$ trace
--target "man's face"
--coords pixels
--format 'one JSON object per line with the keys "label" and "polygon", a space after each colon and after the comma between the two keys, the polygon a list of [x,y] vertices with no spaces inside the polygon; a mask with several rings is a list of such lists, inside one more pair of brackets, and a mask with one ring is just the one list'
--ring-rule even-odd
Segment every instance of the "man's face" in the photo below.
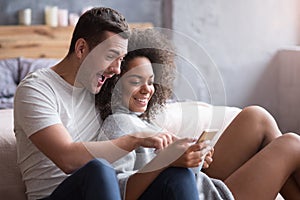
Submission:
{"label": "man's face", "polygon": [[115,74],[120,74],[120,68],[121,62],[127,51],[128,40],[123,38],[119,35],[112,32],[106,32],[105,35],[106,39],[95,47],[86,57],[81,65],[77,74],[76,81],[76,85],[80,87],[84,87],[94,94],[97,94],[100,90],[102,86],[107,78],[111,78]]}

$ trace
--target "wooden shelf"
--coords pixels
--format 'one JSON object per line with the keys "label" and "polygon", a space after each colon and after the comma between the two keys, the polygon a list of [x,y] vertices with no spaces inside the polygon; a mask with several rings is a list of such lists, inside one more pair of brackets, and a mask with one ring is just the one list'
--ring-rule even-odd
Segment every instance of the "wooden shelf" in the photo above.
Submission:
{"label": "wooden shelf", "polygon": [[[17,26],[0,26],[0,59],[9,58],[19,57],[36,58],[63,58],[67,54],[71,39],[74,26],[62,27],[52,27],[44,25],[22,26]],[[152,23],[130,23],[130,28],[148,28],[153,27]]]}
{"label": "wooden shelf", "polygon": [[53,27],[42,25],[35,26],[0,26],[0,58],[24,57],[35,58],[62,58],[67,52],[69,45],[72,33],[74,27]]}

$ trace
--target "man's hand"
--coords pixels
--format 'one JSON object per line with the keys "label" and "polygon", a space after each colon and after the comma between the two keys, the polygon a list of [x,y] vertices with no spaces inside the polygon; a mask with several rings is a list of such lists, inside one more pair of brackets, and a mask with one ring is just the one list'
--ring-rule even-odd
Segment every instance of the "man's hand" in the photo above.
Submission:
{"label": "man's hand", "polygon": [[178,138],[177,136],[169,132],[163,132],[157,133],[146,132],[142,133],[135,133],[130,135],[139,141],[138,142],[139,146],[145,147],[148,148],[154,148],[159,151],[162,149],[166,148],[169,145],[176,141]]}

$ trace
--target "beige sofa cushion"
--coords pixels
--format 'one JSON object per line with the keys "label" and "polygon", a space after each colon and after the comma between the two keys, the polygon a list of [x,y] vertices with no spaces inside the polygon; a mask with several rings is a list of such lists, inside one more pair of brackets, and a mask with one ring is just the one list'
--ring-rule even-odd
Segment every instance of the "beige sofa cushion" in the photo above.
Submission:
{"label": "beige sofa cushion", "polygon": [[187,101],[185,102],[179,102],[167,104],[166,108],[160,113],[158,115],[154,121],[155,123],[169,131],[181,137],[193,137],[197,138],[201,134],[204,129],[217,129],[219,130],[217,135],[212,142],[214,144],[223,132],[225,129],[241,110],[240,108],[224,106],[213,106],[209,104],[197,101]]}
{"label": "beige sofa cushion", "polygon": [[26,198],[25,191],[25,187],[22,181],[20,171],[17,165],[16,158],[16,142],[13,130],[13,109],[7,109],[5,110],[0,110],[0,199],[15,200],[25,200]]}

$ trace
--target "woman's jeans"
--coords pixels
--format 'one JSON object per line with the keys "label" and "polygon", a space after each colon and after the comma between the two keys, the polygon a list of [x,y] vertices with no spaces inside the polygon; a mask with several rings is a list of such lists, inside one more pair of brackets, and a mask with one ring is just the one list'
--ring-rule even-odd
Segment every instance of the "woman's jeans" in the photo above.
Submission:
{"label": "woman's jeans", "polygon": [[48,200],[100,200],[121,200],[120,192],[115,170],[111,166],[108,162],[102,159],[94,159],[75,172],[70,176],[65,179],[53,192],[50,196],[43,199]]}
{"label": "woman's jeans", "polygon": [[152,199],[159,200],[198,200],[199,196],[194,173],[190,169],[184,168],[171,167],[165,170],[158,176],[141,196],[138,200],[154,200]]}
{"label": "woman's jeans", "polygon": [[[117,200],[121,199],[119,187],[115,171],[108,162],[102,159],[94,159],[65,179],[54,191],[50,196],[43,200],[111,200]],[[141,196],[140,200],[192,200],[198,200],[198,191],[196,185],[195,175],[190,169],[171,167],[163,171],[150,185]]]}

